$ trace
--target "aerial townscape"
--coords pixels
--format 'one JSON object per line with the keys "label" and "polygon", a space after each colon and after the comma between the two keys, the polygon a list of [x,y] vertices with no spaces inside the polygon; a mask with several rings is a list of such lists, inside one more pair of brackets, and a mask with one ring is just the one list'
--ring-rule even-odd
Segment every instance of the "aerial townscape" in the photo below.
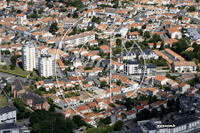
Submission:
{"label": "aerial townscape", "polygon": [[0,0],[0,133],[200,133],[200,13],[200,0],[194,0],[100,0]]}

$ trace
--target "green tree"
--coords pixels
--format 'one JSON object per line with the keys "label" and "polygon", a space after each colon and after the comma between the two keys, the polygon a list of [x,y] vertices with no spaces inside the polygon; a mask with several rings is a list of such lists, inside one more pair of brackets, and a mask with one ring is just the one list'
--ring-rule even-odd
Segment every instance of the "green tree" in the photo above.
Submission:
{"label": "green tree", "polygon": [[57,22],[53,22],[55,23],[52,23],[49,29],[49,33],[50,32],[53,34],[55,34],[56,30],[57,32],[59,28],[58,29],[58,25]]}
{"label": "green tree", "polygon": [[118,120],[114,125],[114,131],[118,131],[122,130],[123,122],[120,120]]}
{"label": "green tree", "polygon": [[192,12],[194,12],[196,10],[195,6],[192,6],[188,8],[187,11]]}
{"label": "green tree", "polygon": [[75,115],[74,117],[73,115],[72,121],[79,127],[86,125],[85,121],[83,121],[79,115]]}
{"label": "green tree", "polygon": [[162,40],[162,42],[159,50],[164,50],[164,44]]}
{"label": "green tree", "polygon": [[52,104],[49,109],[49,111],[54,112],[55,112],[55,106]]}
{"label": "green tree", "polygon": [[145,31],[144,36],[146,38],[150,38],[150,32],[149,31]]}
{"label": "green tree", "polygon": [[100,83],[100,87],[103,88],[103,87],[107,87],[107,85],[106,81],[103,81]]}

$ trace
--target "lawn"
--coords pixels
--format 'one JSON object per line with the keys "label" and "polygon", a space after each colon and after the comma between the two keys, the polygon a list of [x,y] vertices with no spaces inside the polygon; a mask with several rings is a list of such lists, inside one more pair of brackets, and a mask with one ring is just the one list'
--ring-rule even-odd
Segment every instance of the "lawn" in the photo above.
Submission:
{"label": "lawn", "polygon": [[8,105],[10,105],[9,102],[8,102],[6,97],[2,94],[1,93],[3,91],[0,91],[0,103],[0,107]]}
{"label": "lawn", "polygon": [[[4,72],[9,73],[11,74],[20,76],[25,77],[31,73],[31,71],[25,71],[19,67],[15,67],[15,69],[13,70],[10,69],[10,66],[6,66],[8,67],[5,69],[2,68],[2,66],[0,66],[0,70]],[[38,77],[37,73],[34,71],[32,71],[33,75],[33,77]]]}

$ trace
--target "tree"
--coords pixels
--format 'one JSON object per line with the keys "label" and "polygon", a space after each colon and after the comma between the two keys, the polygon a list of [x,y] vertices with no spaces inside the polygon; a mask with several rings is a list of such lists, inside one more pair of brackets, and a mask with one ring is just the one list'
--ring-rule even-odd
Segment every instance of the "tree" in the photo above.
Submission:
{"label": "tree", "polygon": [[102,88],[107,86],[107,85],[106,81],[102,81],[100,84],[101,89]]}
{"label": "tree", "polygon": [[153,46],[155,50],[157,47],[157,45],[155,41],[154,43],[154,46]]}
{"label": "tree", "polygon": [[53,22],[55,23],[52,23],[49,29],[49,33],[50,31],[52,34],[56,34],[54,33],[59,29],[58,26],[57,22]]}
{"label": "tree", "polygon": [[123,122],[120,120],[118,120],[114,125],[114,131],[118,131],[122,130]]}
{"label": "tree", "polygon": [[140,36],[144,35],[143,34],[143,32],[141,28],[138,32],[140,33]]}
{"label": "tree", "polygon": [[79,115],[75,115],[74,117],[73,115],[72,121],[79,127],[84,126],[82,125],[86,125],[85,121],[83,121]]}
{"label": "tree", "polygon": [[151,24],[152,22],[152,20],[150,20],[147,22]]}
{"label": "tree", "polygon": [[200,69],[200,66],[198,64],[197,66],[197,70],[199,73]]}
{"label": "tree", "polygon": [[146,25],[144,24],[142,27],[142,29],[146,29]]}
{"label": "tree", "polygon": [[8,66],[4,65],[3,64],[2,69],[6,69],[5,70],[8,68],[6,67]]}
{"label": "tree", "polygon": [[146,38],[150,38],[150,32],[149,31],[145,31],[144,36]]}
{"label": "tree", "polygon": [[177,53],[180,54],[184,51],[189,47],[185,39],[181,38],[178,42],[172,44],[172,50]]}
{"label": "tree", "polygon": [[73,15],[73,18],[78,18],[78,13],[75,12]]}
{"label": "tree", "polygon": [[52,104],[49,109],[49,111],[54,112],[55,112],[55,106]]}
{"label": "tree", "polygon": [[162,40],[162,42],[159,50],[164,50],[164,44]]}
{"label": "tree", "polygon": [[192,6],[188,8],[187,11],[192,12],[194,12],[196,10],[195,6]]}

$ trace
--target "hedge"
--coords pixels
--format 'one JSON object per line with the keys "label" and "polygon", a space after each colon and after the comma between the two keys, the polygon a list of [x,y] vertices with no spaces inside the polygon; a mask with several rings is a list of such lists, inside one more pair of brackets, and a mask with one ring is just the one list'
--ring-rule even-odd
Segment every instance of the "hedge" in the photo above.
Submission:
{"label": "hedge", "polygon": [[0,72],[2,72],[14,75],[19,76],[24,78],[28,77],[26,75],[22,75],[10,72],[6,71],[0,69]]}

